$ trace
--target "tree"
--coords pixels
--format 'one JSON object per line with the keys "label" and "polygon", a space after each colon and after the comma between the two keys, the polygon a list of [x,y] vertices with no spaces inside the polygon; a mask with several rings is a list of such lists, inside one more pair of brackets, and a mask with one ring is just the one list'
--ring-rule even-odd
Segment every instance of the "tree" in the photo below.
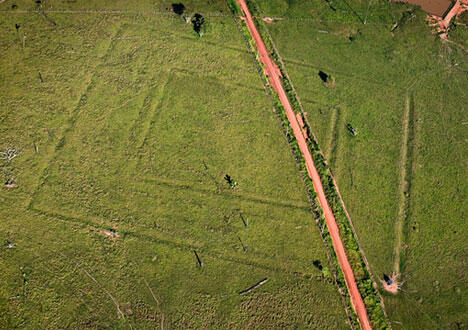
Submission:
{"label": "tree", "polygon": [[202,28],[204,29],[204,25],[205,21],[204,17],[201,14],[197,13],[193,16],[192,20],[193,28],[196,33],[201,37],[203,35]]}
{"label": "tree", "polygon": [[230,175],[226,174],[224,178],[229,185],[231,189],[234,189],[238,184],[237,182],[232,179]]}

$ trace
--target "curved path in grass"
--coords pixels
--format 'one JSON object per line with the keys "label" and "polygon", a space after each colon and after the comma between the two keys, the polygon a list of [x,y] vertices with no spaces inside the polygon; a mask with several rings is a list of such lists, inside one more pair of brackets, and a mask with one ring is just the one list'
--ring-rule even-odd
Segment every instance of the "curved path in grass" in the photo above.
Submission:
{"label": "curved path in grass", "polygon": [[305,160],[309,176],[313,181],[314,188],[318,195],[319,202],[323,210],[327,225],[340,266],[344,274],[346,284],[350,294],[352,303],[358,317],[362,329],[372,329],[362,297],[357,287],[353,272],[347,257],[345,251],[340,235],[337,223],[326,198],[319,174],[316,169],[301,128],[298,123],[285,91],[282,86],[279,69],[271,59],[263,41],[256,28],[249,10],[244,0],[237,0],[238,4],[245,15],[246,22],[250,32],[255,41],[262,62],[265,66],[265,72],[269,78],[271,85],[277,93],[286,111],[287,116]]}

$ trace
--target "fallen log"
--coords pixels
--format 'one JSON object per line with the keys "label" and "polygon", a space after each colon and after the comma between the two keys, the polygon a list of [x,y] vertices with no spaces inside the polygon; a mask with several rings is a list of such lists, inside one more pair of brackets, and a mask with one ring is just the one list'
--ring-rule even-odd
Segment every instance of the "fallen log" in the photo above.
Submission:
{"label": "fallen log", "polygon": [[266,278],[264,279],[247,289],[242,291],[238,294],[243,295],[244,295],[250,292],[259,287],[268,281],[268,278]]}

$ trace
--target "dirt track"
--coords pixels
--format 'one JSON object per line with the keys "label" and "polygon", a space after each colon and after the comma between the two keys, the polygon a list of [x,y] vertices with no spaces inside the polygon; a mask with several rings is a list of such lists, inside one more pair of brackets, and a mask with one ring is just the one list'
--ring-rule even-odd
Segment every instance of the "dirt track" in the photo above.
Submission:
{"label": "dirt track", "polygon": [[262,62],[265,66],[265,71],[269,78],[271,86],[277,93],[286,111],[288,119],[290,123],[302,153],[304,157],[309,175],[313,181],[314,187],[318,195],[319,202],[323,210],[327,225],[339,263],[340,268],[342,269],[351,298],[352,303],[358,317],[362,329],[372,329],[363,300],[357,287],[352,269],[347,258],[344,247],[339,234],[339,229],[333,214],[326,198],[319,174],[316,169],[301,128],[299,125],[286,93],[283,88],[278,67],[271,59],[263,41],[255,26],[253,19],[244,0],[237,0],[245,16],[247,25],[251,34],[255,41]]}

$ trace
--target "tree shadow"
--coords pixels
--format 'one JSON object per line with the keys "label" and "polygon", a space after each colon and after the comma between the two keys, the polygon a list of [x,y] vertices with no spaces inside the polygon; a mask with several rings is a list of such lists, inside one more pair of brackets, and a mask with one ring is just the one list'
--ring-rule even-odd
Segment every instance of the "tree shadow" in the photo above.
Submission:
{"label": "tree shadow", "polygon": [[329,77],[329,75],[324,72],[320,70],[318,74],[322,81],[325,83],[328,81]]}
{"label": "tree shadow", "polygon": [[186,8],[185,7],[182,3],[173,3],[172,6],[173,12],[180,16],[181,15],[183,14]]}
{"label": "tree shadow", "polygon": [[314,260],[313,263],[314,266],[321,271],[322,271],[323,267],[320,260]]}
{"label": "tree shadow", "polygon": [[385,274],[383,274],[384,281],[389,285],[392,285],[393,284],[393,280]]}

